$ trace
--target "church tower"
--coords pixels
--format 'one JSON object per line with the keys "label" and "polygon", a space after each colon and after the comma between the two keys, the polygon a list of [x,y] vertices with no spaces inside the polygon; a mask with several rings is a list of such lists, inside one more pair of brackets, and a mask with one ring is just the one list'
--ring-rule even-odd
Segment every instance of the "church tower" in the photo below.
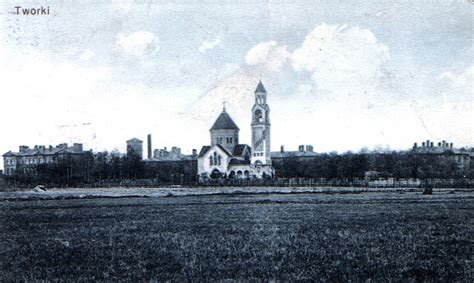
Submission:
{"label": "church tower", "polygon": [[272,172],[270,150],[270,110],[266,101],[267,97],[267,93],[261,81],[260,81],[255,91],[255,102],[252,108],[252,120],[251,124],[252,134],[252,144],[251,165],[254,172],[253,172],[256,177],[261,177],[263,173],[271,176]]}
{"label": "church tower", "polygon": [[233,153],[234,149],[239,143],[239,128],[226,111],[225,105],[222,112],[217,119],[213,125],[210,130],[211,138],[211,145],[220,145],[226,149],[229,153]]}

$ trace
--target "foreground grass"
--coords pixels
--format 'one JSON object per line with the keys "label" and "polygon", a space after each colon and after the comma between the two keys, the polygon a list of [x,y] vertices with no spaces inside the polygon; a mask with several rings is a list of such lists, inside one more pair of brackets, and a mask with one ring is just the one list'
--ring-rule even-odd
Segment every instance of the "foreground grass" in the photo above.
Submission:
{"label": "foreground grass", "polygon": [[21,280],[112,280],[116,279],[145,280],[168,280],[181,281],[187,279],[198,281],[232,279],[316,280],[324,281],[404,280],[429,281],[473,281],[473,240],[474,198],[470,195],[422,196],[418,194],[376,194],[352,195],[278,195],[256,196],[214,196],[157,198],[45,200],[41,201],[0,201],[0,281]]}

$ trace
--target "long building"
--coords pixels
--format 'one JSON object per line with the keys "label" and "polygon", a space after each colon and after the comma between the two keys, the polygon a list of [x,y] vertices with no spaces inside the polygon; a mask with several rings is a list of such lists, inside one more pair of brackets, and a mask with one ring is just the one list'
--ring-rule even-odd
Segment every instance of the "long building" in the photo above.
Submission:
{"label": "long building", "polygon": [[459,170],[466,170],[470,168],[471,164],[471,159],[474,158],[474,153],[473,149],[459,148],[454,147],[453,143],[446,142],[445,140],[441,141],[436,144],[433,141],[427,140],[422,142],[420,147],[417,142],[413,144],[412,152],[419,155],[424,155],[437,156],[444,161],[453,162],[457,165]]}
{"label": "long building", "polygon": [[89,152],[83,150],[83,145],[80,143],[74,143],[71,147],[65,142],[54,147],[52,146],[36,145],[32,148],[23,145],[19,147],[19,151],[15,152],[9,151],[3,155],[4,161],[4,167],[5,175],[8,176],[14,175],[18,173],[27,173],[34,169],[38,164],[54,164],[69,157],[79,157]]}

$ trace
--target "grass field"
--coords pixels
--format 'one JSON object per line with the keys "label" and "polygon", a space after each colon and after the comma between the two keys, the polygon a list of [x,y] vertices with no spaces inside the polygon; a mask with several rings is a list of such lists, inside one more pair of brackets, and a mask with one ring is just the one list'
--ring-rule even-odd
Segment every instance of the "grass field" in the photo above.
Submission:
{"label": "grass field", "polygon": [[356,194],[313,194],[215,195],[141,198],[115,198],[27,200],[0,199],[0,281],[23,280],[114,280],[118,279],[141,280],[205,281],[209,280],[244,279],[342,281],[363,281],[370,279],[376,282],[389,280],[398,281],[473,281],[473,261],[474,193],[463,192],[423,195],[417,192],[397,193],[372,192]]}

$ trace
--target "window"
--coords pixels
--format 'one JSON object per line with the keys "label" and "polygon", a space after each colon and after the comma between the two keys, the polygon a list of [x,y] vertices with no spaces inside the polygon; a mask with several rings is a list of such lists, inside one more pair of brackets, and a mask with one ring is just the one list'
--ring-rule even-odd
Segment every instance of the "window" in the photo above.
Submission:
{"label": "window", "polygon": [[211,156],[209,156],[209,162],[210,166],[213,166],[213,157]]}
{"label": "window", "polygon": [[218,165],[221,165],[221,156],[219,155],[217,156],[218,160],[217,158],[218,162],[217,161]]}
{"label": "window", "polygon": [[231,137],[228,139],[230,140],[230,144],[234,143],[233,142],[233,138]]}
{"label": "window", "polygon": [[263,118],[262,120],[263,115],[261,110],[259,109],[257,109],[254,113],[254,121],[257,122],[262,122]]}

